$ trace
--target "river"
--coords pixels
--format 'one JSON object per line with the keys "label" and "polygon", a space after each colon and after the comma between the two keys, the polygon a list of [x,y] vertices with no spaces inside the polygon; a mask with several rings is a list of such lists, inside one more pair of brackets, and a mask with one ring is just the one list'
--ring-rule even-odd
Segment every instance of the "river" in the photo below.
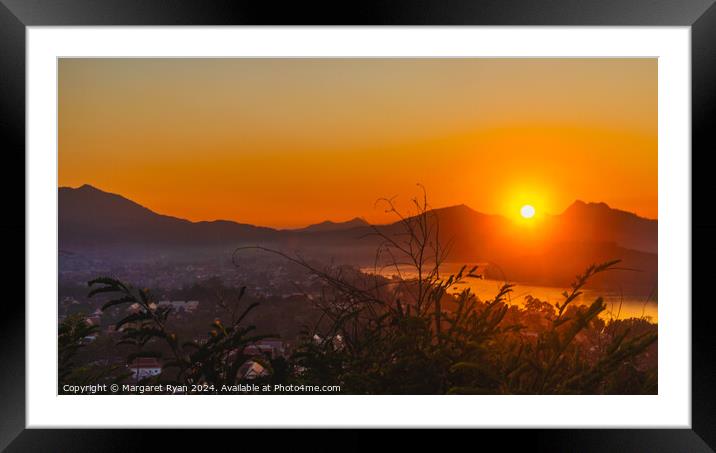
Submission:
{"label": "river", "polygon": [[[587,305],[592,303],[600,295],[605,301],[607,308],[600,316],[605,319],[619,319],[647,317],[651,322],[658,323],[658,301],[656,295],[624,294],[613,292],[591,289],[583,289],[581,295],[577,297],[573,303]],[[553,305],[564,300],[562,293],[566,288],[542,286],[525,283],[511,282],[515,285],[508,297],[508,303],[522,305],[525,300],[525,296],[530,295]],[[504,282],[496,280],[468,278],[463,282],[452,287],[452,292],[459,292],[467,287],[482,300],[489,300],[495,296]],[[417,277],[417,271],[402,265],[399,270],[402,278],[408,279]],[[462,265],[460,264],[446,263],[441,266],[443,274],[456,273]],[[386,277],[399,276],[395,268],[386,268],[379,273]],[[374,273],[374,268],[362,268],[363,272]]]}

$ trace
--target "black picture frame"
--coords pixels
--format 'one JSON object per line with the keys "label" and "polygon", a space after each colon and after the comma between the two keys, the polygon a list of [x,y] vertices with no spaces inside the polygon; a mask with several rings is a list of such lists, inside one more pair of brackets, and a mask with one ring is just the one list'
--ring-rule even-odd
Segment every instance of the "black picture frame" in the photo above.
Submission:
{"label": "black picture frame", "polygon": [[[714,204],[708,198],[713,180],[707,158],[716,148],[716,138],[711,121],[716,109],[716,7],[711,0],[412,0],[341,2],[206,1],[126,0],[0,0],[0,132],[5,173],[2,182],[6,211],[0,226],[5,242],[5,299],[0,310],[0,448],[16,451],[123,451],[147,448],[146,432],[125,430],[55,430],[25,429],[25,324],[24,287],[24,242],[15,238],[25,237],[25,201],[20,199],[20,186],[24,191],[25,145],[25,35],[27,26],[204,25],[446,25],[682,26],[691,27],[692,99],[692,244],[692,287],[692,429],[594,430],[519,430],[519,437],[501,430],[481,430],[481,442],[497,441],[505,445],[557,451],[684,451],[695,452],[716,450],[716,361],[712,358],[716,343],[706,285],[712,268],[709,258],[716,245],[716,210],[697,208]],[[340,449],[369,449],[375,445],[366,431],[341,432]],[[271,437],[270,449],[307,446],[316,449],[315,440],[307,440],[305,432]],[[425,442],[430,433],[417,431],[380,442],[383,447]],[[161,433],[159,437],[182,443],[198,434],[186,429],[176,433]],[[212,436],[217,445],[238,444],[239,438],[227,430]],[[258,448],[266,448],[267,435],[253,436]],[[247,436],[241,436],[242,449],[246,447]]]}

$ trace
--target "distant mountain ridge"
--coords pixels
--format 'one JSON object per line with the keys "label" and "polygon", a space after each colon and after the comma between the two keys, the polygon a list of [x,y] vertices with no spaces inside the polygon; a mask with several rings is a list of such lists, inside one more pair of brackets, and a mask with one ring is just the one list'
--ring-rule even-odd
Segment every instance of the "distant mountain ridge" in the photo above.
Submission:
{"label": "distant mountain ridge", "polygon": [[302,228],[294,229],[289,231],[304,232],[321,232],[343,230],[355,228],[366,227],[370,225],[367,221],[359,217],[356,217],[352,219],[344,222],[334,222],[329,220]]}
{"label": "distant mountain ridge", "polygon": [[[656,220],[642,218],[632,213],[611,208],[607,204],[576,201],[561,214],[543,217],[533,235],[513,221],[502,216],[480,213],[463,204],[431,210],[428,214],[431,223],[439,222],[440,243],[450,247],[449,261],[458,262],[491,262],[514,280],[551,283],[548,271],[560,276],[558,284],[582,271],[588,264],[618,258],[624,260],[624,266],[642,270],[641,274],[624,279],[625,285],[637,281],[646,286],[656,277],[658,224]],[[345,222],[327,221],[294,230],[281,230],[224,220],[195,222],[175,217],[158,214],[143,206],[118,194],[108,193],[88,185],[77,188],[59,187],[59,247],[66,252],[83,251],[116,250],[109,255],[132,250],[140,254],[151,254],[150,250],[194,250],[205,248],[228,250],[242,245],[263,245],[289,250],[313,251],[325,257],[334,253],[347,263],[363,262],[374,258],[376,246],[382,241],[374,234],[376,230],[388,235],[397,235],[404,231],[400,223],[373,226],[358,217]]]}
{"label": "distant mountain ridge", "polygon": [[193,222],[180,218],[158,214],[143,206],[120,195],[106,192],[89,185],[84,185],[76,189],[65,187],[59,188],[58,199],[58,217],[60,246],[94,246],[105,244],[132,243],[136,244],[155,243],[165,243],[171,245],[189,244],[194,241],[211,244],[243,239],[258,240],[269,238],[277,231],[272,229],[229,221],[209,221]]}
{"label": "distant mountain ridge", "polygon": [[[343,222],[326,221],[298,229],[282,230],[224,220],[194,222],[171,216],[159,214],[123,196],[103,191],[86,184],[78,188],[60,187],[58,196],[59,210],[59,231],[62,242],[90,242],[94,240],[114,242],[153,240],[173,242],[192,240],[209,243],[236,240],[255,240],[276,239],[286,235],[305,233],[332,233],[370,227],[369,223],[359,217]],[[658,225],[656,220],[646,219],[629,212],[611,208],[606,203],[586,203],[578,199],[562,213],[545,219],[546,228],[553,235],[581,242],[611,242],[627,248],[656,254]],[[510,220],[498,215],[482,214],[463,204],[444,208],[435,209],[430,213],[439,219],[441,228],[453,236],[477,235],[497,236],[514,228]],[[398,227],[398,223],[380,226],[387,229]]]}
{"label": "distant mountain ridge", "polygon": [[606,203],[587,203],[578,199],[560,215],[556,227],[556,233],[566,236],[579,237],[587,241],[596,241],[613,242],[628,248],[653,253],[657,252],[658,221],[641,217],[633,213],[609,207]]}

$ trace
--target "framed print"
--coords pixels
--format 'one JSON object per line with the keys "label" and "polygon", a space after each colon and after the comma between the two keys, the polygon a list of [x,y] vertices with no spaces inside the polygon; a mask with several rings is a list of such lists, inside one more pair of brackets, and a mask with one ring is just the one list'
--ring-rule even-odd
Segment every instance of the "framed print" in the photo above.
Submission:
{"label": "framed print", "polygon": [[[23,165],[25,205],[8,214],[7,233],[25,234],[24,304],[5,304],[2,444],[12,450],[88,450],[119,435],[99,428],[519,428],[524,447],[548,441],[554,450],[602,450],[620,446],[639,451],[709,451],[716,444],[711,323],[703,289],[713,222],[708,200],[706,149],[713,148],[708,119],[713,107],[714,9],[708,1],[681,5],[632,2],[553,5],[455,2],[448,5],[369,5],[350,17],[329,9],[272,11],[241,4],[202,6],[188,2],[171,11],[149,2],[136,11],[123,4],[71,5],[6,3],[2,10],[3,130],[11,167]],[[9,286],[18,286],[19,271],[9,271]],[[124,441],[140,436],[124,429]],[[359,446],[366,434],[351,434]]]}

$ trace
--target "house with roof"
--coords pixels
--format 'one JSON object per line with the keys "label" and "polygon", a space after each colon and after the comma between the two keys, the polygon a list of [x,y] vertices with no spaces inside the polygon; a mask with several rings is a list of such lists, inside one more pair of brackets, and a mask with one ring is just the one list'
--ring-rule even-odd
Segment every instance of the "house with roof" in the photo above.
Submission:
{"label": "house with roof", "polygon": [[132,380],[141,380],[153,376],[159,375],[163,369],[157,358],[151,357],[138,357],[128,364],[127,367],[132,373]]}
{"label": "house with roof", "polygon": [[266,377],[270,375],[267,369],[259,363],[253,360],[249,360],[243,363],[237,372],[237,376],[241,379],[251,380],[256,379],[262,377]]}

